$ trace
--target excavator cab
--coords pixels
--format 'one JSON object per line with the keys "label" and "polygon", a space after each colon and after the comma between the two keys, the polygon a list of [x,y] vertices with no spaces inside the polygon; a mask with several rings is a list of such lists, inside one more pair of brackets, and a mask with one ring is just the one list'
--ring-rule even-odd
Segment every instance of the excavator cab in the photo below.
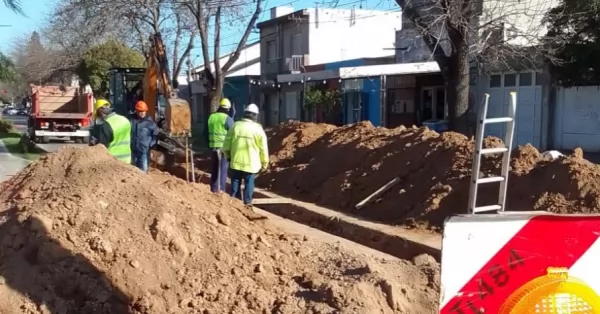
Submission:
{"label": "excavator cab", "polygon": [[[109,95],[108,99],[116,113],[124,116],[128,116],[132,114],[134,109],[135,104],[134,97],[143,97],[143,82],[146,69],[142,68],[111,68],[109,76]],[[139,89],[139,95],[135,91]]]}

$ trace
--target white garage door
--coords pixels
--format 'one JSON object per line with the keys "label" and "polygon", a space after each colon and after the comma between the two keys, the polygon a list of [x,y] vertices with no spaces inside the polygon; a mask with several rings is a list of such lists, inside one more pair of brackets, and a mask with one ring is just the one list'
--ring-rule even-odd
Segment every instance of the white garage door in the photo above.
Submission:
{"label": "white garage door", "polygon": [[[488,117],[504,117],[508,116],[508,106],[510,99],[510,92],[517,91],[517,109],[515,131],[513,142],[513,147],[530,143],[539,149],[541,145],[542,115],[542,91],[541,82],[536,83],[536,73],[532,72],[523,72],[518,74],[510,73],[491,75],[488,81],[487,91],[490,95],[488,110]],[[486,135],[496,136],[500,138],[504,137],[505,124],[493,124],[486,127]]]}
{"label": "white garage door", "polygon": [[554,147],[558,149],[570,150],[580,146],[585,152],[600,152],[600,93],[599,86],[586,86],[566,89],[562,88],[558,89],[554,126]]}

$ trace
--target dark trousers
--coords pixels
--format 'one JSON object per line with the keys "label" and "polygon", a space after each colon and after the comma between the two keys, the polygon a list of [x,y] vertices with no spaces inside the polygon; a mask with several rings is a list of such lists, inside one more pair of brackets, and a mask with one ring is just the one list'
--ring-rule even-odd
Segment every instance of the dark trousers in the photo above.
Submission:
{"label": "dark trousers", "polygon": [[210,186],[212,192],[226,191],[227,177],[227,173],[229,164],[226,158],[223,154],[220,149],[213,149],[211,153],[211,161],[212,159],[211,168]]}
{"label": "dark trousers", "polygon": [[148,171],[149,157],[149,153],[147,152],[132,152],[132,164],[141,170],[147,173]]}
{"label": "dark trousers", "polygon": [[[237,170],[231,169],[231,195],[241,200],[243,200],[244,204],[248,205],[252,204],[252,198],[254,190],[254,183],[256,174],[249,173]],[[243,199],[242,196],[242,183],[244,184],[243,191]]]}

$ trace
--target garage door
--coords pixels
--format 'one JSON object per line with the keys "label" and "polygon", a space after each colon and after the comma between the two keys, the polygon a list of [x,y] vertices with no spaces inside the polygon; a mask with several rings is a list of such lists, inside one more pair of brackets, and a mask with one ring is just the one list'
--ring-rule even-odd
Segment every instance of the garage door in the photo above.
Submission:
{"label": "garage door", "polygon": [[[509,73],[492,75],[489,77],[487,91],[490,95],[488,107],[488,117],[504,117],[508,116],[508,106],[510,99],[510,92],[517,91],[517,107],[515,131],[513,142],[513,148],[520,145],[524,145],[529,143],[540,149],[541,143],[542,89],[540,84],[536,84],[536,73],[532,72],[523,72],[521,73]],[[500,138],[504,137],[505,124],[494,124],[486,127],[486,135],[496,136]]]}
{"label": "garage door", "polygon": [[570,150],[580,146],[585,152],[600,152],[600,93],[599,86],[586,86],[566,89],[562,88],[558,89],[554,127],[554,147],[558,149]]}

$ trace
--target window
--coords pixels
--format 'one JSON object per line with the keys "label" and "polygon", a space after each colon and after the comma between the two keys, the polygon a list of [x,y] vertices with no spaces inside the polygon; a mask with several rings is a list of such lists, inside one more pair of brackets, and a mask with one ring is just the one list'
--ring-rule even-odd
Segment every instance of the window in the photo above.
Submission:
{"label": "window", "polygon": [[301,43],[301,34],[297,33],[290,36],[290,51],[291,55],[300,55],[302,54]]}
{"label": "window", "polygon": [[274,40],[267,42],[267,61],[270,62],[274,62],[277,58],[277,52],[276,45]]}
{"label": "window", "polygon": [[494,88],[501,87],[501,75],[491,75],[490,78],[490,88]]}
{"label": "window", "polygon": [[505,74],[504,77],[504,87],[512,87],[516,86],[516,74]]}
{"label": "window", "polygon": [[526,72],[524,73],[520,73],[519,76],[519,86],[531,86],[533,83],[533,74],[530,72]]}

